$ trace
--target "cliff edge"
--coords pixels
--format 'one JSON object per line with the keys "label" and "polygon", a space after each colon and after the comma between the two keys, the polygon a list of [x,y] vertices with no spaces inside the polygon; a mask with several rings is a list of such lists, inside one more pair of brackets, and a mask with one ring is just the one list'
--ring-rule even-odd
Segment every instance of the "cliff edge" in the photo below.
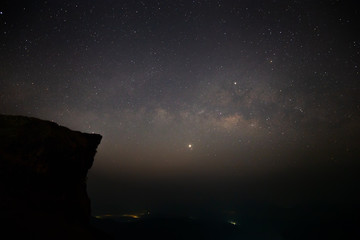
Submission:
{"label": "cliff edge", "polygon": [[101,135],[83,133],[66,128],[52,122],[28,117],[0,115],[0,205],[2,228],[11,234],[40,238],[64,238],[86,236],[90,237],[89,227],[89,220],[91,216],[90,200],[87,194],[86,187],[87,172],[92,166],[97,147],[102,139]]}

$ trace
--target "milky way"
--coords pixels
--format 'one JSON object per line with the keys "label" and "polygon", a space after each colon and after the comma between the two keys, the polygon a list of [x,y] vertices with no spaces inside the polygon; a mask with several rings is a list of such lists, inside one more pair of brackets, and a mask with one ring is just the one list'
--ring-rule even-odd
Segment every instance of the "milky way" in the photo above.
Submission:
{"label": "milky way", "polygon": [[[302,174],[310,171],[312,176],[320,176],[316,171],[326,168],[357,167],[360,122],[359,73],[359,13],[353,2],[335,1],[316,2],[304,1],[218,1],[34,1],[15,3],[6,0],[0,7],[0,62],[0,113],[32,116],[50,120],[77,130],[100,133],[104,136],[93,170],[94,175],[129,175],[153,177],[175,175],[239,178],[245,176],[263,177],[268,175],[291,172]],[[337,177],[347,175],[345,170],[340,173],[330,171],[327,181],[333,183]]]}

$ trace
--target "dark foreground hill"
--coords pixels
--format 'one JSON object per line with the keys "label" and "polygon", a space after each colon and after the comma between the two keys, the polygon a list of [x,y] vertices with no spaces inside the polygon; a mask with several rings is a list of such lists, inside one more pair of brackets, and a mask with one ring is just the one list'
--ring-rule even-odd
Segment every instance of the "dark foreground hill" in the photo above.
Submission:
{"label": "dark foreground hill", "polygon": [[114,239],[156,239],[163,240],[168,239],[177,240],[208,239],[206,240],[215,239],[213,240],[222,239],[240,239],[241,233],[240,229],[230,223],[223,221],[217,221],[204,219],[203,220],[183,217],[177,217],[164,216],[160,217],[147,217],[140,219],[133,220],[133,219],[116,218],[93,219],[92,222],[96,227],[106,232]]}
{"label": "dark foreground hill", "polygon": [[91,220],[93,225],[107,233],[114,239],[159,239],[164,240],[168,239],[177,240],[249,240],[302,240],[339,239],[355,240],[360,239],[359,218],[359,205],[329,205],[323,204],[319,205],[315,204],[299,206],[289,208],[261,205],[250,205],[248,204],[239,209],[237,213],[230,216],[222,215],[217,215],[197,217],[183,217],[151,214],[139,216],[126,214],[118,216],[110,215],[98,216]]}
{"label": "dark foreground hill", "polygon": [[1,234],[10,233],[10,239],[21,237],[26,237],[26,239],[63,239],[84,238],[91,239],[96,237],[96,232],[90,227],[89,222],[91,214],[90,209],[90,201],[86,189],[86,179],[88,171],[92,166],[97,147],[101,140],[101,135],[95,134],[88,134],[74,131],[51,122],[28,117],[0,115],[0,223]]}

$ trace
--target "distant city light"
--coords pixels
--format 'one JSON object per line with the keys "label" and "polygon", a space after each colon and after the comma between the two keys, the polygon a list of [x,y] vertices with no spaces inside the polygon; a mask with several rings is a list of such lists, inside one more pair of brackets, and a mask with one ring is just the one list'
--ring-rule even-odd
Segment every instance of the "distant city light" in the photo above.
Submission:
{"label": "distant city light", "polygon": [[133,214],[125,214],[121,215],[124,217],[128,217],[136,219],[139,219],[140,217],[140,216]]}
{"label": "distant city light", "polygon": [[235,226],[236,224],[237,226],[237,223],[233,221],[228,221],[229,223]]}

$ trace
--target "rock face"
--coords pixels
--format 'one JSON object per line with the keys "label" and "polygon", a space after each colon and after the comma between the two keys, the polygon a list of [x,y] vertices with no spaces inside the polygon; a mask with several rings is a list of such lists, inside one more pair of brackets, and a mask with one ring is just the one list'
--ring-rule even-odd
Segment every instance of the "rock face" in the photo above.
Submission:
{"label": "rock face", "polygon": [[0,115],[0,202],[1,220],[6,223],[7,229],[20,230],[27,235],[37,235],[41,232],[55,235],[64,237],[73,236],[85,232],[91,215],[90,208],[90,200],[86,191],[86,183],[87,173],[93,163],[95,154],[102,137],[97,134],[88,134],[74,131],[51,122],[28,117]]}

